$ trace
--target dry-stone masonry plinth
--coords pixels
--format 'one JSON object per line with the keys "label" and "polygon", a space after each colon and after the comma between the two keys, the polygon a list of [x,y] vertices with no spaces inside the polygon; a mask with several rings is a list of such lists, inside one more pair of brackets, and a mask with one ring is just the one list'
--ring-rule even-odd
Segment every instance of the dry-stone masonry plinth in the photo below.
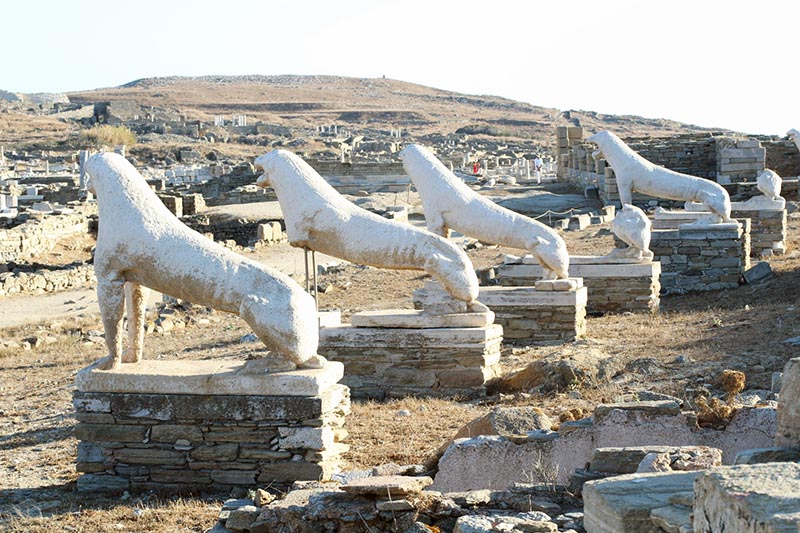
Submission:
{"label": "dry-stone masonry plinth", "polygon": [[[587,291],[586,312],[593,313],[640,311],[657,312],[660,304],[660,282],[661,266],[658,261],[610,262],[603,261],[603,256],[570,256],[570,270],[573,275],[582,279]],[[503,286],[528,286],[541,276],[541,267],[531,255],[526,257],[513,259],[495,268],[497,283]]]}
{"label": "dry-stone masonry plinth", "polygon": [[586,332],[586,320],[587,288],[583,286],[583,278],[570,278],[561,280],[537,280],[534,286],[496,286],[480,287],[479,301],[489,307],[495,314],[496,320],[503,328],[503,335],[507,342],[518,343],[533,343],[545,341],[571,341],[583,337]]}
{"label": "dry-stone masonry plinth", "polygon": [[342,427],[349,410],[349,390],[338,383],[344,373],[341,363],[329,362],[321,369],[266,372],[265,360],[237,361],[148,361],[136,365],[124,365],[118,370],[101,370],[90,367],[78,373],[73,401],[78,422],[75,432],[78,441],[78,490],[86,492],[154,491],[167,493],[211,491],[228,494],[232,488],[252,488],[267,486],[283,490],[294,481],[327,479],[339,469],[340,454],[347,449],[340,441],[344,434]]}
{"label": "dry-stone masonry plinth", "polygon": [[422,299],[421,310],[393,310],[355,313],[350,324],[330,324],[320,330],[320,353],[330,359],[343,362],[345,366],[344,383],[350,387],[354,397],[381,398],[403,396],[450,396],[473,397],[485,395],[485,383],[498,375],[503,328],[493,323],[495,316],[491,311],[467,312],[466,304],[450,297],[437,282],[428,281],[424,290],[414,296]]}
{"label": "dry-stone masonry plinth", "polygon": [[[653,252],[649,249],[651,238],[651,225],[643,210],[631,205],[626,205],[617,214],[611,225],[612,232],[628,246],[615,249],[603,256],[570,256],[571,271],[582,280],[588,291],[587,310],[594,313],[635,311],[657,312],[659,306],[660,276],[660,263],[653,261]],[[511,286],[530,285],[540,274],[541,267],[533,256],[526,256],[522,258],[510,258],[496,269],[496,280],[500,285]]]}
{"label": "dry-stone masonry plinth", "polygon": [[695,292],[734,288],[738,287],[742,275],[750,266],[750,220],[744,219],[741,224],[711,224],[707,225],[681,224],[678,229],[657,229],[652,231],[651,246],[655,260],[661,263],[661,287],[664,294]]}

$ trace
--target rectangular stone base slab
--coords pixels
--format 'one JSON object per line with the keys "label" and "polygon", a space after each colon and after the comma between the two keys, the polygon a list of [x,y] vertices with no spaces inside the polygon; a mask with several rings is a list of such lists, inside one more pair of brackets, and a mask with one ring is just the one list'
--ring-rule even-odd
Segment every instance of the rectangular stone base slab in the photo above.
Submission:
{"label": "rectangular stone base slab", "polygon": [[343,383],[349,386],[355,398],[379,398],[409,396],[446,396],[479,397],[485,395],[485,383],[497,375],[504,328],[497,324],[479,328],[438,328],[424,329],[356,327],[346,324],[339,327],[325,328],[320,331],[319,353],[329,359],[343,362],[345,369]]}
{"label": "rectangular stone base slab", "polygon": [[[78,491],[90,492],[154,491],[167,494],[209,492],[229,494],[232,487],[248,489],[268,486],[285,490],[293,481],[326,479],[340,469],[341,455],[348,447],[340,442],[346,434],[342,428],[349,409],[349,389],[335,382],[334,378],[341,375],[341,364],[333,364],[317,382],[329,384],[313,395],[237,394],[178,393],[169,389],[153,392],[76,391],[73,400],[77,421],[75,435],[78,440],[77,470],[83,474],[78,481]],[[223,381],[218,375],[214,383],[220,385]]]}
{"label": "rectangular stone base slab", "polygon": [[[582,278],[588,292],[586,308],[588,313],[631,312],[648,311],[657,313],[660,303],[660,282],[661,266],[659,262],[632,262],[608,264],[600,261],[603,256],[570,256],[570,273],[577,277]],[[496,279],[501,286],[529,286],[542,276],[543,268],[531,259],[525,257],[522,264],[504,264],[496,267]]]}
{"label": "rectangular stone base slab", "polygon": [[78,390],[84,392],[121,392],[220,395],[233,394],[255,394],[265,396],[315,396],[339,381],[343,375],[343,366],[336,362],[329,362],[322,369],[300,369],[282,372],[265,372],[259,369],[258,360],[247,361],[235,360],[192,360],[170,361],[144,360],[139,363],[126,363],[116,369],[105,370],[89,367],[78,372],[75,382]]}
{"label": "rectangular stone base slab", "polygon": [[531,287],[515,287],[493,286],[480,288],[478,300],[494,311],[496,323],[503,325],[503,336],[506,342],[519,343],[533,343],[545,341],[572,341],[586,334],[586,318],[587,288],[582,287],[572,291],[541,291]]}
{"label": "rectangular stone base slab", "polygon": [[433,314],[420,310],[396,309],[398,310],[385,310],[365,311],[353,314],[351,318],[351,324],[356,327],[399,328],[419,329],[442,328],[458,328],[485,327],[492,324],[494,320],[494,313],[490,311],[484,312]]}

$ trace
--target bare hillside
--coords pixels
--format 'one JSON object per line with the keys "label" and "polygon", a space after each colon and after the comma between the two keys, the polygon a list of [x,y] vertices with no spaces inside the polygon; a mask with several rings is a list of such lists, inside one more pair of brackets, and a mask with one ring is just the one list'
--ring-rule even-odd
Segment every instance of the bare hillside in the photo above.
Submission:
{"label": "bare hillside", "polygon": [[464,127],[471,133],[484,133],[495,136],[522,137],[548,144],[552,142],[554,125],[581,125],[590,130],[611,129],[621,134],[665,136],[708,129],[663,119],[608,115],[587,111],[565,111],[537,106],[495,96],[463,94],[385,78],[372,79],[329,76],[254,76],[165,77],[136,80],[120,87],[73,93],[68,96],[72,102],[132,101],[142,105],[173,109],[181,112],[189,119],[212,120],[214,115],[244,114],[256,120],[293,127],[307,127],[335,123],[364,128],[407,127],[417,134],[451,134]]}

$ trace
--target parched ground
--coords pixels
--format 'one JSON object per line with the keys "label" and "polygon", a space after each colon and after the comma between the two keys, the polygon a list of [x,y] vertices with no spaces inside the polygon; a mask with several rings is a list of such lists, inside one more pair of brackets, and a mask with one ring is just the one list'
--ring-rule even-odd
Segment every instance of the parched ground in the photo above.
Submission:
{"label": "parched ground", "polygon": [[[719,390],[717,378],[725,368],[745,371],[748,388],[768,388],[772,371],[780,371],[788,359],[800,353],[782,340],[800,335],[800,218],[791,218],[789,253],[769,260],[776,276],[764,283],[731,290],[663,298],[659,315],[625,313],[589,318],[587,338],[568,345],[505,349],[502,363],[506,374],[542,356],[594,350],[613,355],[623,370],[607,383],[584,383],[570,393],[502,395],[483,402],[411,398],[384,402],[355,402],[347,424],[351,448],[345,458],[350,469],[361,469],[389,462],[410,464],[423,462],[462,425],[485,412],[495,403],[538,406],[557,420],[562,412],[576,407],[590,411],[595,404],[643,388],[688,398],[701,389]],[[69,531],[203,531],[214,525],[219,508],[219,499],[189,498],[161,499],[147,494],[111,499],[76,493],[74,464],[77,442],[72,435],[74,424],[71,401],[75,372],[106,354],[98,333],[102,328],[98,316],[91,314],[0,331],[0,344],[11,344],[0,352],[0,530],[32,532]],[[240,358],[258,354],[258,344],[241,341],[249,330],[240,318],[192,307],[186,314],[186,327],[149,336],[145,344],[146,358]],[[321,295],[321,307],[338,307],[348,313],[371,308],[410,307],[410,293],[425,282],[420,272],[387,271],[348,265],[342,271],[319,277],[329,290]],[[583,231],[564,234],[573,254],[603,254],[613,245],[607,227],[595,226]],[[497,264],[505,253],[520,253],[492,246],[468,252],[478,268]],[[34,300],[20,296],[13,301],[24,307]],[[267,261],[271,249],[261,249],[255,256]]]}

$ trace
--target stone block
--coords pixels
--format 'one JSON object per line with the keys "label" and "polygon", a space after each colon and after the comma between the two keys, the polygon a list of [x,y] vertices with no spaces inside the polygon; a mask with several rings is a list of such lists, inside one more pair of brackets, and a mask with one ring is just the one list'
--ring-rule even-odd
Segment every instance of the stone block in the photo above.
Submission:
{"label": "stone block", "polygon": [[476,327],[481,328],[491,325],[494,320],[494,313],[490,311],[485,312],[465,313],[430,314],[420,310],[377,310],[356,313],[351,316],[351,323],[353,327],[426,329],[431,328],[467,328]]}
{"label": "stone block", "polygon": [[76,426],[75,433],[75,438],[82,441],[95,442],[116,442],[141,443],[145,441],[147,426],[114,424],[94,424],[80,423]]}
{"label": "stone block", "polygon": [[77,491],[85,493],[121,493],[130,488],[130,483],[128,479],[118,476],[106,474],[84,474],[77,479]]}
{"label": "stone block", "polygon": [[76,379],[77,389],[82,392],[113,392],[209,395],[311,396],[315,396],[340,380],[343,374],[342,363],[330,362],[322,369],[300,369],[291,371],[266,373],[256,367],[258,362],[229,360],[167,361],[145,360],[138,364],[123,364],[119,369],[105,370],[89,367],[78,372]]}
{"label": "stone block", "polygon": [[393,475],[389,476],[376,476],[352,480],[346,484],[341,486],[341,489],[349,494],[360,496],[395,497],[401,497],[422,492],[427,487],[433,483],[432,479],[426,476],[418,477]]}
{"label": "stone block", "polygon": [[750,464],[755,464],[779,462],[800,462],[800,450],[792,448],[771,447],[769,448],[764,448],[745,450],[738,453],[734,459],[733,465]]}
{"label": "stone block", "polygon": [[701,533],[721,531],[735,531],[739,533],[760,533],[795,532],[800,530],[800,465],[793,463],[769,463],[756,465],[744,465],[716,468],[706,472],[696,480],[694,491],[693,527],[695,532]]}
{"label": "stone block", "polygon": [[765,261],[761,261],[751,268],[743,273],[744,278],[748,284],[752,285],[760,282],[772,277],[773,273],[769,263]]}
{"label": "stone block", "polygon": [[584,527],[588,533],[637,533],[654,530],[650,519],[652,510],[668,505],[670,496],[677,492],[691,491],[695,480],[702,472],[688,472],[686,473],[664,473],[623,475],[602,480],[588,481],[583,488],[584,510]]}

